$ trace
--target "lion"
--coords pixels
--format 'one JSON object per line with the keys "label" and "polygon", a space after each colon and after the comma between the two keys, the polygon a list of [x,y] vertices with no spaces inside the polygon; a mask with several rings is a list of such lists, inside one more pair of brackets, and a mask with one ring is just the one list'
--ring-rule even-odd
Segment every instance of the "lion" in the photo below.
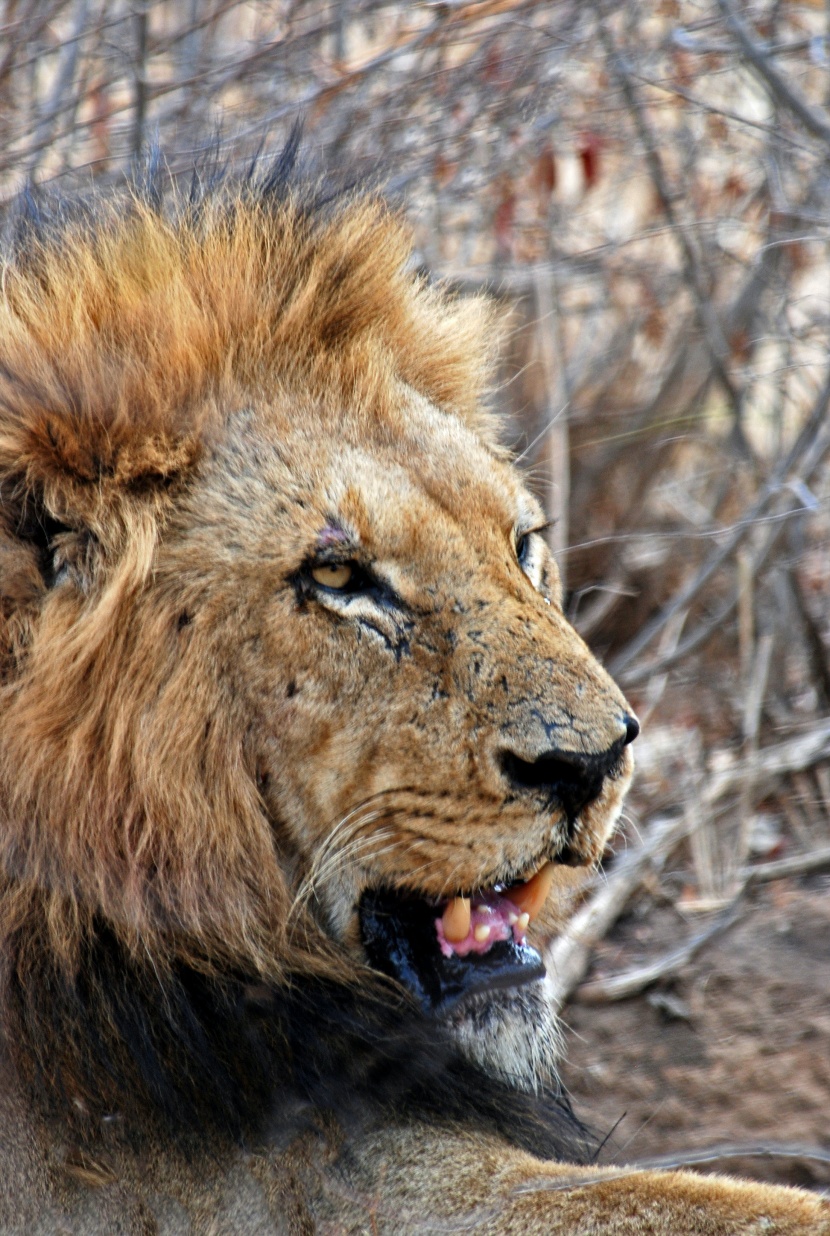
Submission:
{"label": "lion", "polygon": [[562,924],[572,890],[603,853],[624,804],[638,724],[629,704],[565,618],[542,511],[503,447],[486,401],[497,323],[487,300],[458,298],[414,269],[406,224],[378,195],[303,183],[292,142],[275,164],[242,180],[197,174],[189,194],[150,177],[121,190],[23,203],[3,264],[0,342],[0,1125],[2,1233],[381,1233],[459,1231],[535,1234],[830,1233],[828,1204],[804,1192],[715,1178],[595,1166],[596,1144],[573,1112],[556,1076],[560,1034],[548,1000],[539,941]]}

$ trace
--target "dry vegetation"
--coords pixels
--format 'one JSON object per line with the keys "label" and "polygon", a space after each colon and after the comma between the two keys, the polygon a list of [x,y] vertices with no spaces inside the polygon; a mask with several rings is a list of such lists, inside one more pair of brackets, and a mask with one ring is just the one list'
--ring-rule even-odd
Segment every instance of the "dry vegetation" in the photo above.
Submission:
{"label": "dry vegetation", "polygon": [[[552,945],[553,981],[581,1036],[572,1049],[571,1086],[591,1098],[591,1059],[624,1035],[625,1065],[604,1064],[602,1117],[622,1109],[646,1018],[653,1059],[639,1058],[643,1075],[664,1068],[666,1094],[690,1080],[671,1053],[671,1026],[703,1040],[774,1045],[766,1082],[726,1052],[716,1090],[760,1088],[767,1105],[752,1127],[753,1153],[775,1150],[784,1178],[827,1181],[830,1018],[820,1013],[830,970],[804,963],[806,987],[782,995],[782,1025],[811,1025],[785,1082],[774,1009],[759,1004],[753,1024],[735,1027],[712,973],[756,989],[787,964],[766,944],[814,917],[830,957],[830,923],[821,910],[830,882],[830,663],[830,9],[823,0],[715,0],[395,3],[305,0],[5,0],[0,8],[0,191],[10,223],[22,186],[116,179],[156,136],[171,176],[187,168],[212,137],[221,162],[277,141],[295,117],[304,117],[307,149],[323,168],[382,181],[409,211],[425,267],[465,289],[486,288],[511,310],[502,386],[496,395],[507,429],[550,512],[571,615],[628,690],[646,726],[638,747],[640,774],[623,836],[566,937]],[[739,1110],[731,1125],[700,1088],[687,1095],[697,1117],[682,1145],[743,1141]],[[635,1140],[627,1153],[653,1153],[682,1122],[669,1103],[665,1131]],[[669,1100],[659,1085],[634,1115],[650,1121]],[[781,1100],[782,1085],[802,1095],[791,1112]],[[710,1154],[722,1164],[738,1153],[734,1145]]]}

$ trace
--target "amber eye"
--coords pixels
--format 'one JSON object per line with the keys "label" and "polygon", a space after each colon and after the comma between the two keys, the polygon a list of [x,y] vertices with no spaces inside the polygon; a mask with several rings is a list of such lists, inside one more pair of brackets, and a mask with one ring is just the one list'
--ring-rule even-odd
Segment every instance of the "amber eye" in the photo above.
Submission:
{"label": "amber eye", "polygon": [[347,589],[353,581],[355,574],[354,565],[347,563],[340,564],[323,564],[312,567],[310,571],[311,576],[316,583],[322,586],[333,590],[340,591]]}

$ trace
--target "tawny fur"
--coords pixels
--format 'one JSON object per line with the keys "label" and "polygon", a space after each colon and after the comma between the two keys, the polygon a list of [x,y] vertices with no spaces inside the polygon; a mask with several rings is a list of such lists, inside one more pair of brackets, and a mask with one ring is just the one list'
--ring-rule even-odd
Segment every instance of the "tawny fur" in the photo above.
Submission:
{"label": "tawny fur", "polygon": [[[705,1233],[830,1233],[827,1205],[807,1194],[715,1179],[577,1167],[551,1161],[585,1145],[555,1086],[556,1025],[542,997],[497,999],[434,1026],[364,965],[355,909],[363,890],[383,885],[436,899],[530,876],[547,858],[568,855],[546,926],[565,913],[574,868],[595,863],[615,825],[632,768],[628,753],[576,820],[507,791],[498,756],[505,746],[531,761],[551,742],[590,756],[617,743],[627,704],[561,614],[555,566],[537,534],[527,561],[517,562],[516,537],[542,521],[483,409],[493,315],[483,300],[458,300],[411,272],[407,228],[377,199],[354,196],[316,206],[305,191],[267,180],[162,203],[125,192],[30,226],[3,270],[0,327],[0,1006],[4,1034],[0,1065],[0,1232],[414,1232]],[[378,574],[394,603],[316,591],[308,566],[334,542]]]}

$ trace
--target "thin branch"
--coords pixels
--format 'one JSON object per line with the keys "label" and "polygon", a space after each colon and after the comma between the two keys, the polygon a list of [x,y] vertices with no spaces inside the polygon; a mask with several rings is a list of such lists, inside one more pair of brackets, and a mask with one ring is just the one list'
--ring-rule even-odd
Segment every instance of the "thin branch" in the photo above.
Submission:
{"label": "thin branch", "polygon": [[69,93],[75,78],[82,40],[87,28],[89,0],[80,0],[75,17],[72,34],[64,47],[60,68],[56,76],[52,91],[36,128],[27,173],[31,178],[38,167],[40,153],[49,145],[53,137],[55,124],[61,114],[69,109]]}
{"label": "thin branch", "polygon": [[133,64],[134,98],[134,112],[132,150],[134,158],[140,156],[144,144],[148,92],[147,69],[148,34],[148,15],[145,0],[140,0],[134,13],[135,49]]}
{"label": "thin branch", "polygon": [[737,40],[748,62],[768,88],[773,98],[791,112],[806,130],[830,148],[830,125],[803,100],[772,66],[768,53],[754,41],[747,26],[739,16],[731,0],[717,0],[724,17],[725,25]]}
{"label": "thin branch", "polygon": [[717,936],[721,935],[739,919],[737,904],[733,903],[725,912],[721,913],[704,929],[654,961],[633,967],[621,973],[594,980],[578,987],[574,997],[579,1003],[604,1004],[630,998],[654,983],[675,973],[688,963],[704,945]]}
{"label": "thin branch", "polygon": [[826,1164],[830,1163],[830,1150],[815,1146],[773,1142],[751,1143],[730,1142],[697,1150],[675,1151],[670,1154],[637,1160],[637,1166],[644,1170],[674,1170],[685,1167],[701,1166],[726,1160],[753,1158],[775,1158]]}
{"label": "thin branch", "polygon": [[[817,467],[830,445],[826,422],[830,401],[830,367],[810,415],[786,457],[775,469],[759,496],[740,521],[734,533],[714,551],[688,584],[648,623],[639,632],[612,662],[610,671],[618,677],[652,641],[676,612],[688,607],[704,586],[733,555],[754,525],[766,512],[771,503],[780,495],[791,473],[804,477],[802,469],[805,457],[811,460],[810,469]],[[671,661],[664,658],[629,672],[624,679],[629,684],[645,680],[651,673],[661,671],[702,644],[732,612],[737,601],[736,595],[720,609],[711,623],[685,640],[671,655]],[[789,506],[795,503],[789,498]]]}
{"label": "thin branch", "polygon": [[742,873],[745,883],[750,886],[780,879],[818,873],[830,870],[830,845],[807,853],[794,855],[786,858],[744,868]]}
{"label": "thin branch", "polygon": [[736,385],[729,371],[729,346],[723,329],[713,307],[710,288],[705,285],[698,258],[687,233],[675,209],[673,195],[669,188],[657,142],[651,130],[634,84],[634,78],[613,39],[609,25],[603,18],[602,6],[598,5],[599,33],[613,72],[621,88],[644,152],[649,173],[667,220],[680,248],[697,315],[707,343],[713,371],[730,400],[736,427],[739,431],[742,413],[742,393]]}

